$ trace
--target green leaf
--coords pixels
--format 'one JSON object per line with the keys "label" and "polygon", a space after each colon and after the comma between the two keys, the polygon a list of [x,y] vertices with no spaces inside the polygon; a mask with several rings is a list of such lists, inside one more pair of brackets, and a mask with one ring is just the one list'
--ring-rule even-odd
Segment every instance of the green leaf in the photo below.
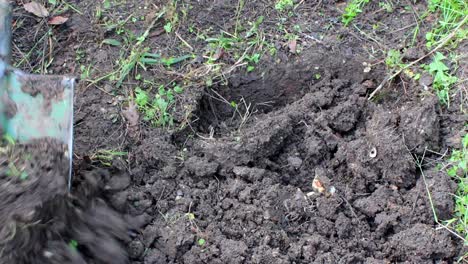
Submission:
{"label": "green leaf", "polygon": [[57,1],[55,0],[48,0],[48,3],[55,6],[57,3]]}
{"label": "green leaf", "polygon": [[250,65],[247,67],[247,72],[251,72],[256,68],[254,66]]}
{"label": "green leaf", "polygon": [[190,58],[192,58],[192,55],[184,55],[179,57],[173,58],[173,57],[165,59],[166,58],[161,59],[161,62],[167,66],[170,66],[178,63]]}
{"label": "green leaf", "polygon": [[105,44],[113,46],[121,46],[122,44],[121,42],[115,39],[104,39],[102,42],[102,44]]}
{"label": "green leaf", "polygon": [[457,168],[456,166],[452,166],[451,168],[447,170],[447,174],[452,177],[455,177],[457,172]]}
{"label": "green leaf", "polygon": [[462,142],[463,148],[468,148],[468,132],[464,137]]}
{"label": "green leaf", "polygon": [[73,250],[77,250],[78,244],[79,243],[75,240],[71,240],[69,243],[69,247]]}
{"label": "green leaf", "polygon": [[178,85],[177,85],[173,88],[175,92],[179,94],[183,93],[183,88]]}
{"label": "green leaf", "polygon": [[110,0],[104,0],[103,5],[105,9],[109,9],[111,6]]}
{"label": "green leaf", "polygon": [[165,24],[164,29],[167,33],[171,33],[172,31],[172,24],[173,23],[169,22]]}
{"label": "green leaf", "polygon": [[194,220],[195,219],[195,215],[192,213],[186,213],[187,218],[190,220]]}
{"label": "green leaf", "polygon": [[200,246],[204,246],[206,244],[206,240],[202,238],[201,237],[198,241],[198,245]]}
{"label": "green leaf", "polygon": [[25,181],[23,180],[27,180],[28,176],[27,172],[23,171],[22,171],[20,175],[20,180]]}
{"label": "green leaf", "polygon": [[148,104],[149,100],[148,94],[140,88],[138,86],[135,90],[136,98],[135,97],[135,102],[139,108],[143,108]]}

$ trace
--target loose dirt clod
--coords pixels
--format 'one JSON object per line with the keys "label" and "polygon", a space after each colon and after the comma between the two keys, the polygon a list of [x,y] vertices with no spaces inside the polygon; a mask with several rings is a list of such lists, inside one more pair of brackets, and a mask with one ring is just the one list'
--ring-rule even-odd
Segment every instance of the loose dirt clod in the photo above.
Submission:
{"label": "loose dirt clod", "polygon": [[0,161],[0,220],[2,224],[0,231],[0,241],[2,250],[0,252],[0,263],[107,263],[127,263],[128,257],[123,243],[129,239],[130,226],[122,215],[111,209],[103,199],[105,181],[109,175],[96,171],[86,173],[76,181],[72,193],[68,193],[68,188],[66,178],[68,174],[68,159],[64,154],[64,146],[53,140],[37,140],[29,144],[23,145],[9,145],[1,148]]}

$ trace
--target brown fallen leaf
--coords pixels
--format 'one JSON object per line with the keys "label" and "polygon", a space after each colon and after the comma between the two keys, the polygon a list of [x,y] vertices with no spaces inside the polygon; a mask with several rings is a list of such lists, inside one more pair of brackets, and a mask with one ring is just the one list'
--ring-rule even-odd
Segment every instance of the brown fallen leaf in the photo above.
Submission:
{"label": "brown fallen leaf", "polygon": [[124,109],[122,112],[122,114],[127,121],[129,126],[132,127],[138,126],[139,122],[139,115],[136,104],[132,102],[128,105],[128,108]]}
{"label": "brown fallen leaf", "polygon": [[290,50],[291,53],[296,53],[297,49],[297,40],[295,39],[293,39],[288,42],[288,46]]}
{"label": "brown fallen leaf", "polygon": [[32,2],[24,4],[23,6],[26,11],[31,13],[38,17],[44,18],[49,16],[49,13],[47,9],[41,4],[34,1],[32,1]]}
{"label": "brown fallen leaf", "polygon": [[63,24],[68,21],[69,18],[61,16],[57,16],[53,17],[48,20],[48,24],[53,25],[59,25]]}
{"label": "brown fallen leaf", "polygon": [[127,129],[130,137],[133,138],[138,138],[139,132],[139,122],[140,118],[138,110],[136,105],[134,102],[130,102],[127,108],[122,111],[122,116],[126,119],[127,123]]}

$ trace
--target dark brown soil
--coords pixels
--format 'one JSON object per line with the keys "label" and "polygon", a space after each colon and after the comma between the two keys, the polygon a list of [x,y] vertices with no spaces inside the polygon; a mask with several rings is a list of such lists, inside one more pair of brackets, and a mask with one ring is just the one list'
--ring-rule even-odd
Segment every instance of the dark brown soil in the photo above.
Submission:
{"label": "dark brown soil", "polygon": [[[132,228],[130,217],[125,217],[109,207],[103,196],[110,189],[106,183],[111,184],[108,173],[104,171],[81,172],[77,177],[72,193],[67,192],[68,159],[64,154],[63,146],[51,140],[38,140],[30,144],[3,147],[0,183],[0,214],[2,225],[0,232],[0,239],[2,247],[1,263],[127,263],[128,257],[124,245],[129,241]],[[18,175],[13,174],[14,168],[22,173]],[[113,177],[118,179],[118,174]]]}
{"label": "dark brown soil", "polygon": [[[401,3],[395,6],[399,19],[380,10],[375,2],[366,9],[368,16],[361,17],[355,22],[364,30],[371,30],[373,23],[380,22],[387,26],[379,32],[377,41],[369,41],[357,31],[339,26],[341,2],[325,1],[305,1],[285,24],[304,26],[300,54],[290,54],[286,45],[276,40],[278,56],[263,58],[255,71],[247,73],[244,68],[232,71],[225,82],[216,83],[213,87],[194,85],[177,100],[176,125],[187,124],[183,129],[165,130],[142,123],[137,126],[124,118],[126,89],[112,90],[112,82],[104,81],[96,88],[81,84],[75,95],[75,137],[74,182],[71,194],[66,193],[66,158],[52,148],[21,146],[15,149],[16,157],[33,152],[33,158],[28,162],[31,173],[26,181],[12,180],[3,173],[0,177],[0,217],[6,225],[1,229],[0,240],[6,242],[0,263],[129,263],[142,264],[171,263],[453,263],[462,253],[462,243],[448,231],[437,227],[428,196],[429,192],[439,220],[451,219],[453,212],[455,183],[431,161],[439,157],[434,153],[456,145],[457,134],[467,119],[439,105],[437,98],[403,77],[386,86],[375,101],[367,101],[368,96],[386,76],[386,69],[380,61],[385,57],[382,47],[406,50],[412,29],[395,31],[412,22],[413,14],[406,12]],[[88,1],[70,1],[83,11],[83,15],[73,13],[66,24],[56,29],[59,48],[52,66],[54,73],[79,73],[75,55],[78,49],[86,49],[86,60],[91,61],[103,72],[109,72],[118,52],[112,48],[101,48],[100,42],[111,33],[103,31],[91,16],[97,5]],[[183,25],[194,23],[205,28],[232,30],[237,1],[181,1],[193,6]],[[265,21],[263,30],[273,30],[278,15],[267,2],[246,0],[245,16],[271,15],[271,21]],[[175,56],[186,51],[174,44],[180,40],[163,33],[151,35],[150,48]],[[105,169],[92,155],[99,149],[116,149],[128,151],[128,159],[117,158]],[[201,54],[205,44],[181,25],[178,32]],[[18,28],[15,32],[19,48],[31,49],[22,37],[27,28]],[[177,78],[159,68],[150,70],[155,79]],[[115,11],[137,10],[141,0],[117,7]],[[426,4],[417,0],[411,7],[421,11]],[[412,53],[424,52],[423,44],[418,43]],[[135,32],[144,31],[147,27],[135,24]],[[183,68],[197,67],[195,62],[188,62]],[[419,58],[408,51],[407,60]],[[369,73],[363,62],[373,64]],[[12,156],[7,156],[2,168],[6,167]],[[431,25],[421,23],[421,32]],[[165,2],[155,1],[155,6],[163,6]],[[130,89],[135,85],[127,83],[123,87]],[[422,168],[415,162],[423,158]],[[223,62],[228,63],[232,58],[225,56]],[[424,33],[416,41],[423,43]],[[77,248],[70,246],[71,241],[76,241]],[[330,24],[334,30],[324,30]],[[25,19],[34,26],[36,21]],[[17,10],[17,17],[25,16]]]}

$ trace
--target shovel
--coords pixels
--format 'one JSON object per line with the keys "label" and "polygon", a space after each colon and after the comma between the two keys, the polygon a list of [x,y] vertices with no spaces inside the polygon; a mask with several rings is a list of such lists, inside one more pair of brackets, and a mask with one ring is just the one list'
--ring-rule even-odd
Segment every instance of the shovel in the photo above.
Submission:
{"label": "shovel", "polygon": [[50,138],[55,139],[67,146],[67,155],[70,161],[70,168],[68,178],[68,187],[71,188],[71,180],[73,132],[73,92],[75,81],[73,77],[59,76],[45,76],[29,74],[23,72],[10,66],[11,48],[11,10],[7,0],[0,0],[0,125],[1,133],[11,138],[20,143],[27,143],[32,140],[43,138]]}

